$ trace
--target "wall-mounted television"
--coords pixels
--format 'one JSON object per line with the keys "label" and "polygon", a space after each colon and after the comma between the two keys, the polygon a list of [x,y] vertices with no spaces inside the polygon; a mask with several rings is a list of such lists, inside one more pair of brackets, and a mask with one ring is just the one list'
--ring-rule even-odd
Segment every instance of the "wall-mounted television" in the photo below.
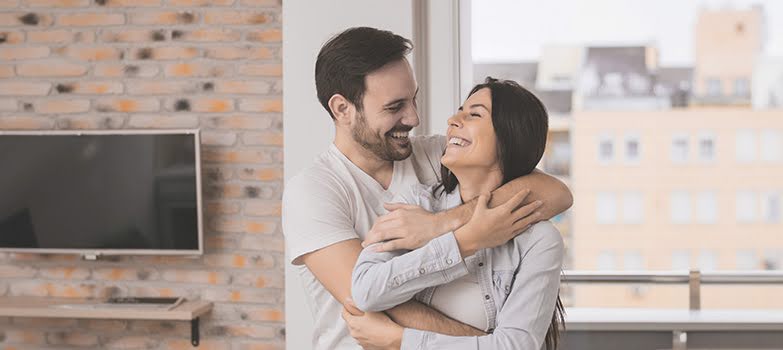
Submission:
{"label": "wall-mounted television", "polygon": [[0,131],[0,251],[39,253],[70,253],[93,257],[104,255],[197,255],[203,253],[203,236],[199,130],[97,130],[93,131]]}

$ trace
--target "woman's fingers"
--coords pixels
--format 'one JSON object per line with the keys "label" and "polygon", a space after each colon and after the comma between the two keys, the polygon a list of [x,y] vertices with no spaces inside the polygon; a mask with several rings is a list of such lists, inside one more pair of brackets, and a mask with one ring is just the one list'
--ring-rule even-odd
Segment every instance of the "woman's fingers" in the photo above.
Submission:
{"label": "woman's fingers", "polygon": [[406,247],[404,244],[404,239],[395,239],[386,241],[380,243],[374,247],[374,252],[388,252],[401,249],[405,249]]}
{"label": "woman's fingers", "polygon": [[488,207],[488,203],[491,197],[491,193],[486,193],[482,194],[478,197],[476,205],[476,209],[485,209]]}
{"label": "woman's fingers", "polygon": [[520,207],[525,199],[530,193],[530,189],[527,189],[517,192],[513,197],[503,204],[505,210],[508,210],[508,212],[512,212],[516,209]]}
{"label": "woman's fingers", "polygon": [[528,204],[521,207],[513,211],[511,215],[514,222],[518,221],[529,216],[530,215],[543,205],[543,202],[539,200]]}

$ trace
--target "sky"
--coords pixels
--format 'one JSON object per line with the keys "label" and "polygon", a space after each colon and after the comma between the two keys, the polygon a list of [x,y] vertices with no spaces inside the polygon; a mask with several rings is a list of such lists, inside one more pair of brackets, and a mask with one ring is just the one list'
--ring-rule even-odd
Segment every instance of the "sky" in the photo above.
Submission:
{"label": "sky", "polygon": [[668,66],[687,66],[693,63],[693,31],[700,8],[716,9],[723,8],[745,9],[756,3],[764,7],[767,40],[764,50],[765,55],[783,58],[783,0],[546,0],[472,0],[472,33],[471,48],[474,62],[494,62],[537,61],[543,44],[607,44],[626,43],[630,44],[653,43],[659,48],[660,64]]}

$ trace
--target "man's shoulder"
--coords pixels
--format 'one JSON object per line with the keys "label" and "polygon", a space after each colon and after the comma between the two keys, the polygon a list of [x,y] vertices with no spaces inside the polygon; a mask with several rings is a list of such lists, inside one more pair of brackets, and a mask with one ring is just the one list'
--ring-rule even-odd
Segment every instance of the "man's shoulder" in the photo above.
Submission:
{"label": "man's shoulder", "polygon": [[339,193],[346,188],[344,181],[345,176],[340,174],[339,164],[333,160],[329,160],[327,154],[321,154],[309,165],[301,170],[285,182],[284,193],[288,194],[298,192],[309,195],[326,195]]}

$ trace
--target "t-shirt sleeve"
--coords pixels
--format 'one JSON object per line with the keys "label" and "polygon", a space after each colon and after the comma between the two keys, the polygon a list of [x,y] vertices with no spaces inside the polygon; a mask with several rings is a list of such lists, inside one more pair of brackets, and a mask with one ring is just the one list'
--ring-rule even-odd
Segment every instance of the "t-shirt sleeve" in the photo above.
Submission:
{"label": "t-shirt sleeve", "polygon": [[300,260],[302,256],[342,241],[359,238],[354,228],[348,194],[338,182],[330,177],[313,174],[306,175],[300,174],[288,181],[283,194],[282,215],[283,232],[286,240],[287,259],[294,265],[300,265],[304,263]]}

